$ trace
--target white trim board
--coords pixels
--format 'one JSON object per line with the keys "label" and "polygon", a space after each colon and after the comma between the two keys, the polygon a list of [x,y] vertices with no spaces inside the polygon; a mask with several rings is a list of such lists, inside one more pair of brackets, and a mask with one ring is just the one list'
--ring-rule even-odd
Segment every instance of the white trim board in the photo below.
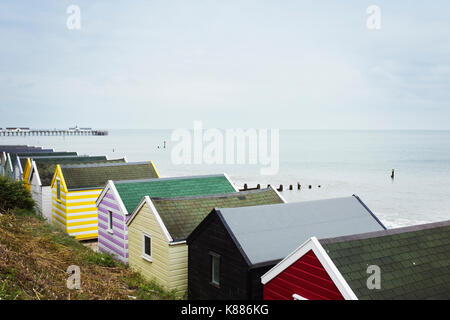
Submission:
{"label": "white trim board", "polygon": [[104,199],[103,198],[106,194],[110,188],[111,187],[110,184],[112,181],[110,180],[108,180],[105,186],[100,193],[97,198],[96,202],[96,206],[98,207],[101,201],[100,199]]}
{"label": "white trim board", "polygon": [[236,192],[237,192],[241,191],[239,189],[233,182],[230,178],[227,173],[223,173],[223,174],[228,181],[232,186]]}
{"label": "white trim board", "polygon": [[97,198],[96,202],[96,206],[99,207],[100,204],[103,199],[110,189],[113,194],[116,201],[119,206],[121,213],[123,216],[127,216],[128,212],[117,190],[113,181],[109,179],[106,185],[103,189],[102,191]]}
{"label": "white trim board", "polygon": [[275,192],[280,198],[283,202],[283,203],[287,203],[287,201],[285,199],[276,188],[272,187],[272,185],[270,185],[270,188],[275,191]]}

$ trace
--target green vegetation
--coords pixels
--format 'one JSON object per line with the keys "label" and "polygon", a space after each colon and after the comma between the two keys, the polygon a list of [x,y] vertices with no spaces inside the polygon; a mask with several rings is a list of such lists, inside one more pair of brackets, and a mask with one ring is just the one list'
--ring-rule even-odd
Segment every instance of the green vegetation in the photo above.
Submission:
{"label": "green vegetation", "polygon": [[164,296],[172,300],[177,299],[176,290],[168,291],[164,290],[156,281],[145,281],[140,273],[131,273],[124,276],[124,280],[130,288],[134,288],[137,292],[137,296],[141,299],[152,300],[158,299],[159,296]]}
{"label": "green vegetation", "polygon": [[[47,223],[30,210],[30,203],[18,201],[30,198],[29,192],[20,184],[2,180],[0,184],[0,195],[4,196],[10,192],[2,189],[6,186],[14,186],[20,195],[14,198],[14,202],[8,200],[2,202],[5,206],[0,211],[0,299],[37,299],[42,300],[71,299],[178,299],[174,292],[169,292],[153,281],[146,281],[140,274],[133,271],[125,265],[115,260],[107,254],[95,252],[72,238],[56,227]],[[71,290],[66,287],[68,277],[67,268],[72,265],[80,266],[81,275],[81,290]]]}
{"label": "green vegetation", "polygon": [[111,255],[104,253],[91,251],[86,255],[85,260],[88,263],[95,264],[100,266],[109,267],[115,267],[119,264]]}
{"label": "green vegetation", "polygon": [[16,209],[24,209],[30,211],[34,210],[35,204],[30,193],[24,186],[22,181],[16,181],[6,177],[0,176],[0,210],[5,211]]}

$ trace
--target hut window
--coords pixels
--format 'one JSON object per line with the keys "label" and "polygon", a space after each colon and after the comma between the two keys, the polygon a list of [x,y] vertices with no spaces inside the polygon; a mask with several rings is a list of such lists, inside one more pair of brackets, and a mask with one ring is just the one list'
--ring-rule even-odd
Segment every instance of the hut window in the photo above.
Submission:
{"label": "hut window", "polygon": [[143,233],[143,258],[151,261],[152,259],[152,240],[150,235]]}
{"label": "hut window", "polygon": [[60,184],[60,180],[57,180],[57,199],[60,200],[61,200],[61,195]]}
{"label": "hut window", "polygon": [[112,231],[113,229],[113,215],[111,211],[108,211],[108,227],[109,231]]}
{"label": "hut window", "polygon": [[217,253],[210,252],[211,258],[211,284],[218,285],[220,285],[220,255],[216,254]]}

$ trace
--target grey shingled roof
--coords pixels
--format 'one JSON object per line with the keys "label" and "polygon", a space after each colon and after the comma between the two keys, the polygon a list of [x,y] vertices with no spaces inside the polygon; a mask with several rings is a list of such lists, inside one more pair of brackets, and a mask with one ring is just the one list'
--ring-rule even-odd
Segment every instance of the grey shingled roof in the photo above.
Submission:
{"label": "grey shingled roof", "polygon": [[92,163],[99,163],[97,164],[106,163],[124,163],[126,162],[124,158],[120,159],[115,159],[107,160],[105,156],[78,156],[76,157],[33,157],[38,171],[42,186],[50,186],[57,164],[64,165],[70,165]]}
{"label": "grey shingled roof", "polygon": [[103,188],[108,180],[123,180],[147,178],[157,178],[158,176],[152,163],[149,161],[147,162],[112,163],[97,164],[61,165],[61,170],[68,189],[71,190],[80,189]]}
{"label": "grey shingled roof", "polygon": [[298,247],[298,245],[313,236],[320,238],[326,238],[368,232],[384,230],[384,226],[362,202],[356,195],[350,197],[282,204],[235,208],[217,209],[216,211],[219,215],[240,247],[250,266],[269,264],[281,260]]}
{"label": "grey shingled roof", "polygon": [[[323,247],[348,284],[359,299],[370,299],[383,300],[406,299],[420,300],[427,299],[450,299],[450,221],[434,223],[342,237],[319,240]],[[380,279],[381,288],[369,290],[366,283],[368,277],[367,270],[368,265],[377,265],[381,270]]]}
{"label": "grey shingled roof", "polygon": [[189,235],[215,207],[224,207],[228,208],[283,203],[283,201],[274,189],[269,188],[267,189],[262,189],[221,194],[196,196],[176,198],[151,198],[152,202],[170,234],[175,241],[184,241]]}

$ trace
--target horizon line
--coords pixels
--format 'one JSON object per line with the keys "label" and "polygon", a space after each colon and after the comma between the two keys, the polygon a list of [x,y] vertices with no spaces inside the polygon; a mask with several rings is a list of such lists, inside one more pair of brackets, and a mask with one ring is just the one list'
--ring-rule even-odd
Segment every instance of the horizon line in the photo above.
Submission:
{"label": "horizon line", "polygon": [[[443,131],[450,131],[450,128],[446,129],[436,129],[414,128],[385,129],[371,129],[353,128],[351,129],[333,128],[288,128],[248,127],[216,127],[212,126],[202,128],[202,130],[215,129],[225,130],[230,129],[241,129],[245,130],[252,129],[265,129],[291,131],[428,131],[432,132]],[[97,129],[93,129],[96,127],[88,127],[94,130],[160,130],[171,130],[184,129],[193,130],[193,127],[162,128],[106,128],[100,127]],[[39,128],[37,127],[15,126],[14,128],[28,128],[31,130],[54,130],[53,128],[51,129],[43,127]],[[11,126],[6,126],[4,127],[0,125],[0,128],[12,128]],[[64,130],[62,129],[56,129],[59,130]]]}

